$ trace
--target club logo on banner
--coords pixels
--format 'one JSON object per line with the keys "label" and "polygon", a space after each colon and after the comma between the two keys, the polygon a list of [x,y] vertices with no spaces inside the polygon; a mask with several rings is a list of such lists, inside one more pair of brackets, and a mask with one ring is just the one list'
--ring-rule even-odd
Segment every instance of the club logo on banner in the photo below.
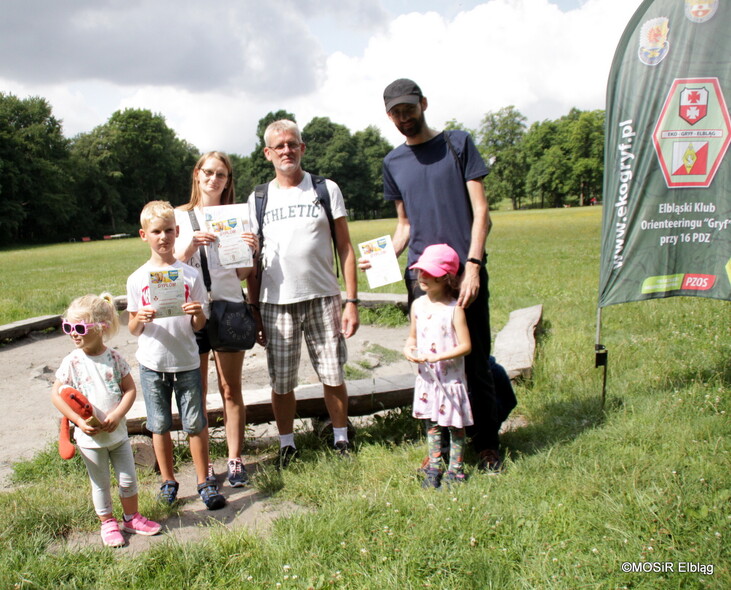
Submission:
{"label": "club logo on banner", "polygon": [[685,15],[691,22],[700,23],[706,22],[714,16],[718,8],[718,0],[711,0],[704,2],[698,2],[694,0],[685,0]]}
{"label": "club logo on banner", "polygon": [[708,104],[708,92],[705,87],[693,88],[685,87],[680,94],[680,103],[679,116],[691,125],[694,125],[706,116]]}
{"label": "club logo on banner", "polygon": [[698,187],[703,188],[709,187],[731,141],[731,120],[719,82],[717,78],[675,79],[669,91],[653,134],[654,147],[668,188]]}
{"label": "club logo on banner", "polygon": [[647,21],[643,26],[640,33],[640,46],[638,52],[639,57],[642,62],[647,65],[654,66],[658,64],[664,59],[667,54],[669,49],[668,34],[669,32],[668,19],[664,17],[660,17]]}

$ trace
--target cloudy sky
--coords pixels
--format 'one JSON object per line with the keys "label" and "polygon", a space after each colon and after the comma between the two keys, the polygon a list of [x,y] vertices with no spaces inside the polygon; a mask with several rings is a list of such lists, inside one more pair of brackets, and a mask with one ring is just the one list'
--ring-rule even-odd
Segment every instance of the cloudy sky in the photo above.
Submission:
{"label": "cloudy sky", "polygon": [[225,0],[210,4],[185,0],[3,0],[0,34],[0,93],[47,98],[69,137],[106,122],[115,110],[141,107],[163,115],[178,135],[203,151],[214,149],[248,155],[255,143],[256,124],[267,112],[283,109],[293,113],[302,126],[315,116],[325,116],[355,131],[375,124],[394,145],[403,140],[383,113],[382,89],[396,77],[416,79],[430,102],[426,121],[436,129],[452,118],[474,129],[486,113],[513,104],[531,121],[562,117],[573,105],[581,109],[604,108],[605,87],[611,61],[621,34],[641,0]]}

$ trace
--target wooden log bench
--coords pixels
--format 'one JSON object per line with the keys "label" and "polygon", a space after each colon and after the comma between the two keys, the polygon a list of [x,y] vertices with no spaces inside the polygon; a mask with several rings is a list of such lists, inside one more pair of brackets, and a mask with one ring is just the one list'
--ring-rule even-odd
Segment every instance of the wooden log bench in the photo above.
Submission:
{"label": "wooden log bench", "polygon": [[[535,351],[535,330],[542,318],[542,305],[512,311],[508,322],[496,339],[493,353],[496,359],[506,370],[511,380],[530,377]],[[415,372],[385,378],[376,377],[348,382],[348,415],[352,417],[370,415],[380,411],[406,406],[412,403]],[[318,419],[328,415],[320,384],[301,386],[295,389],[297,400],[297,417]],[[247,424],[257,425],[274,421],[270,398],[271,394],[270,388],[244,391]],[[146,434],[144,402],[138,399],[129,414],[127,423],[130,434]],[[207,409],[210,426],[223,426],[223,409],[210,403]],[[179,416],[174,414],[174,429],[180,430]],[[213,395],[208,397],[220,405],[220,397]]]}
{"label": "wooden log bench", "polygon": [[[372,378],[352,381],[348,381],[348,415],[352,417],[369,415],[381,411],[405,406],[411,403],[413,395],[414,374],[406,374],[387,378]],[[270,398],[272,393],[270,388],[253,390],[244,390],[244,396],[246,407],[246,423],[252,425],[262,424],[274,421]],[[297,417],[319,419],[328,414],[322,394],[322,386],[317,384],[296,387],[297,407]],[[137,400],[128,414],[127,425],[130,434],[149,434],[144,425],[146,420],[144,401]],[[209,403],[207,409],[209,424],[214,427],[223,425],[223,410],[220,406],[220,396],[212,394],[213,404]],[[173,417],[173,429],[178,431],[181,427],[179,416],[175,411]]]}
{"label": "wooden log bench", "polygon": [[492,349],[496,361],[505,368],[511,380],[519,378],[530,378],[535,354],[535,332],[541,321],[542,317],[543,306],[539,304],[531,307],[515,310],[510,313],[508,322],[496,336]]}

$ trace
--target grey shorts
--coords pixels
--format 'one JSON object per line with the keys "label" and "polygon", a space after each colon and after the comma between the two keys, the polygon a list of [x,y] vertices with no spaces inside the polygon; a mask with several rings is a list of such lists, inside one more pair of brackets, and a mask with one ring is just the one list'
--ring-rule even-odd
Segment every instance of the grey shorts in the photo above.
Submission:
{"label": "grey shorts", "polygon": [[347,348],[341,330],[342,303],[340,295],[281,305],[265,303],[261,303],[261,315],[267,339],[267,357],[271,386],[275,393],[284,394],[293,391],[297,384],[303,333],[311,362],[321,382],[326,385],[337,386],[344,382],[344,366],[347,361]]}

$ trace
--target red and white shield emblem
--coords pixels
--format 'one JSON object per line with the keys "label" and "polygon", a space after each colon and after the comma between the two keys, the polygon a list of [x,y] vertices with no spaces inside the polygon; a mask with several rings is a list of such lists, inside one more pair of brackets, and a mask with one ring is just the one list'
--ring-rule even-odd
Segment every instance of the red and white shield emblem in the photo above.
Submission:
{"label": "red and white shield emblem", "polygon": [[707,113],[708,101],[708,91],[705,87],[695,88],[691,88],[687,87],[681,91],[680,95],[679,116],[689,124],[693,125],[705,117]]}

